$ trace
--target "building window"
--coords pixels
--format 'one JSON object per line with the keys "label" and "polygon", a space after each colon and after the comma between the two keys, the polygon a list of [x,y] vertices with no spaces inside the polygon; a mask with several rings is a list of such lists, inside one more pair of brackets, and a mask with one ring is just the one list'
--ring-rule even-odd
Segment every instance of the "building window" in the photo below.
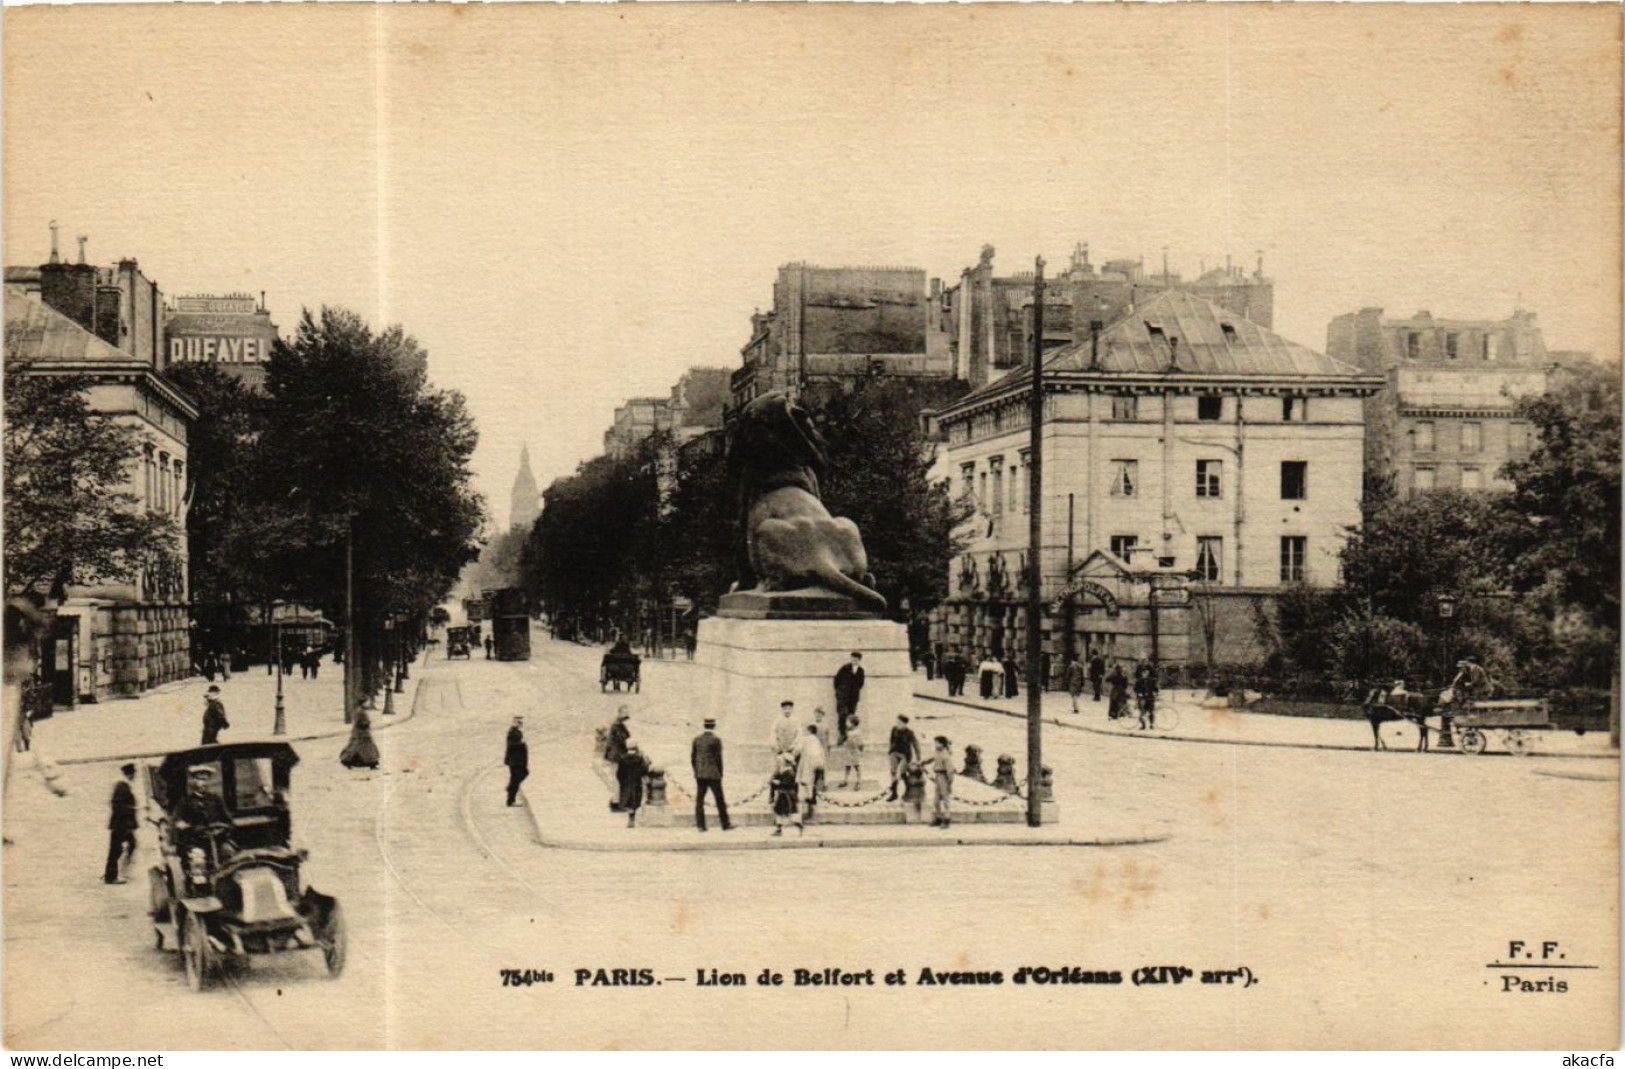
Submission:
{"label": "building window", "polygon": [[1307,462],[1299,461],[1282,461],[1281,466],[1281,496],[1283,500],[1305,500],[1307,496]]}
{"label": "building window", "polygon": [[1023,512],[1030,512],[1031,508],[1030,492],[1031,488],[1031,453],[1023,450],[1020,457],[1020,495]]}
{"label": "building window", "polygon": [[974,463],[961,464],[962,488],[962,495],[969,497],[973,495],[975,486]]}
{"label": "building window", "polygon": [[1306,536],[1286,536],[1281,538],[1281,563],[1280,576],[1283,583],[1305,582]]}
{"label": "building window", "polygon": [[1418,451],[1432,452],[1435,448],[1435,424],[1431,421],[1419,421],[1414,427],[1414,449]]}
{"label": "building window", "polygon": [[1222,538],[1214,536],[1200,536],[1197,540],[1196,570],[1197,578],[1207,582],[1220,582],[1222,560]]}
{"label": "building window", "polygon": [[1445,337],[1445,345],[1446,355],[1448,359],[1453,360],[1457,359],[1459,348],[1459,334],[1452,332],[1448,332]]}
{"label": "building window", "polygon": [[979,506],[985,508],[987,503],[987,484],[988,476],[986,472],[981,472],[978,476],[978,485],[977,502]]}
{"label": "building window", "polygon": [[1461,451],[1465,453],[1474,453],[1482,450],[1482,423],[1471,421],[1461,424]]}
{"label": "building window", "polygon": [[1421,335],[1417,332],[1410,332],[1407,334],[1406,347],[1407,357],[1411,359],[1417,359],[1420,355],[1420,349]]}
{"label": "building window", "polygon": [[1486,334],[1483,339],[1482,348],[1483,359],[1488,362],[1492,362],[1497,359],[1498,341],[1497,336]]}
{"label": "building window", "polygon": [[1112,418],[1120,420],[1137,420],[1137,405],[1138,397],[1134,395],[1121,395],[1112,396]]}
{"label": "building window", "polygon": [[1196,465],[1196,497],[1201,498],[1220,498],[1222,494],[1222,461],[1214,460],[1197,460]]}
{"label": "building window", "polygon": [[990,458],[992,486],[990,506],[994,515],[998,515],[1002,512],[1003,500],[1003,469],[1001,457]]}
{"label": "building window", "polygon": [[1298,396],[1285,396],[1282,400],[1283,413],[1281,418],[1286,422],[1302,422],[1307,420],[1307,398]]}
{"label": "building window", "polygon": [[1020,483],[1017,466],[1011,465],[1008,472],[1009,480],[1007,508],[1013,513],[1018,510],[1018,499]]}
{"label": "building window", "polygon": [[1430,491],[1436,488],[1437,482],[1437,473],[1434,467],[1418,467],[1414,470],[1413,481],[1413,489],[1417,491]]}
{"label": "building window", "polygon": [[1138,483],[1138,460],[1119,459],[1113,461],[1113,474],[1111,488],[1111,496],[1132,497],[1137,495]]}
{"label": "building window", "polygon": [[1223,397],[1218,395],[1200,395],[1198,399],[1198,419],[1203,420],[1218,420],[1222,418],[1223,412]]}
{"label": "building window", "polygon": [[1112,535],[1110,539],[1111,553],[1125,561],[1129,561],[1138,541],[1137,535]]}
{"label": "building window", "polygon": [[1482,469],[1478,467],[1464,467],[1461,471],[1461,489],[1466,490],[1478,490],[1483,488],[1483,476]]}

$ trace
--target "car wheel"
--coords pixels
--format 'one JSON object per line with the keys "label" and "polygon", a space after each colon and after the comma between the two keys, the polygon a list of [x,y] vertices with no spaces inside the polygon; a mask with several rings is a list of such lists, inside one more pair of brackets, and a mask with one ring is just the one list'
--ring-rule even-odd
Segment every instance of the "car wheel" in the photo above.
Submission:
{"label": "car wheel", "polygon": [[335,977],[341,974],[345,964],[347,953],[347,933],[341,907],[335,902],[330,911],[319,937],[326,966],[330,975]]}
{"label": "car wheel", "polygon": [[181,925],[181,949],[188,985],[194,991],[204,991],[211,983],[214,964],[212,951],[208,941],[204,925],[194,914],[188,912],[183,915]]}

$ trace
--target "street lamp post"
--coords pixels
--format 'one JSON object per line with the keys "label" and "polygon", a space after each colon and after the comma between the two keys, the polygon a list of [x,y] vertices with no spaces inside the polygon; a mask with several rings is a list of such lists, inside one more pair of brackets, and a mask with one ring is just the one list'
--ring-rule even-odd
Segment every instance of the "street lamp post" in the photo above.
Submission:
{"label": "street lamp post", "polygon": [[[1444,675],[1447,679],[1451,676],[1454,662],[1456,599],[1453,595],[1445,594],[1437,597],[1437,612],[1444,634]],[[1455,745],[1452,729],[1453,717],[1447,713],[1441,712],[1441,724],[1436,746],[1441,749],[1454,749]]]}
{"label": "street lamp post", "polygon": [[384,645],[385,655],[389,660],[385,666],[384,690],[385,698],[382,714],[388,716],[394,714],[393,699],[395,687],[391,685],[389,675],[393,668],[394,652],[394,619],[393,614],[387,614],[384,619],[384,628],[386,633]]}
{"label": "street lamp post", "polygon": [[280,622],[272,622],[276,653],[275,672],[276,676],[275,709],[273,735],[281,736],[286,734],[285,708],[283,686],[283,646]]}

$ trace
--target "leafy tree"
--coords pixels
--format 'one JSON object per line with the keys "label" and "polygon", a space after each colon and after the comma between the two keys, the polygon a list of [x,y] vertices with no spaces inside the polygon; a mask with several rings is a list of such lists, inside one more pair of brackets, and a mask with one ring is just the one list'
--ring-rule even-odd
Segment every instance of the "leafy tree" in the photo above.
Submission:
{"label": "leafy tree", "polygon": [[478,436],[461,395],[429,386],[426,353],[397,325],[374,333],[354,312],[324,307],[317,317],[306,311],[292,342],[276,344],[268,368],[269,409],[258,462],[264,473],[263,494],[283,518],[286,536],[275,548],[267,568],[292,596],[337,620],[345,618],[346,547],[353,551],[357,634],[360,639],[364,688],[370,689],[378,675],[386,617],[404,617],[408,633],[417,634],[430,611],[447,596],[461,571],[475,556],[483,509],[468,467]]}
{"label": "leafy tree", "polygon": [[3,544],[6,595],[60,595],[65,585],[132,581],[145,569],[155,569],[175,561],[175,526],[168,517],[147,511],[128,486],[141,451],[137,431],[91,409],[88,395],[92,382],[86,377],[57,375],[30,367],[19,350],[20,334],[7,327],[3,441],[6,530]]}
{"label": "leafy tree", "polygon": [[1620,609],[1621,515],[1621,394],[1619,369],[1584,364],[1566,373],[1563,380],[1545,395],[1521,400],[1518,413],[1533,422],[1538,439],[1528,456],[1505,464],[1503,475],[1515,485],[1510,507],[1515,515],[1513,584],[1521,591],[1545,591],[1580,614],[1590,626],[1617,630]]}
{"label": "leafy tree", "polygon": [[859,527],[878,588],[897,611],[905,600],[916,615],[935,606],[948,595],[948,563],[963,547],[954,532],[971,514],[967,504],[952,497],[947,479],[934,483],[929,479],[937,448],[921,429],[921,409],[948,401],[964,384],[934,384],[922,387],[901,380],[873,377],[848,389],[804,399],[829,446],[829,474],[821,489],[830,513],[851,518]]}

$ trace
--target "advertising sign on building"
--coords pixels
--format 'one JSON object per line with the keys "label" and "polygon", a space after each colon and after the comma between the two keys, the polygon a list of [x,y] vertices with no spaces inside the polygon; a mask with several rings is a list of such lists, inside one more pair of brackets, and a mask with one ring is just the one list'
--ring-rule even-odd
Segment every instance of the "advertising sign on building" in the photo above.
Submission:
{"label": "advertising sign on building", "polygon": [[215,363],[236,371],[241,376],[257,380],[263,375],[263,365],[269,360],[277,333],[268,313],[254,298],[244,293],[220,296],[204,295],[175,297],[166,319],[167,357],[169,364],[194,363]]}

